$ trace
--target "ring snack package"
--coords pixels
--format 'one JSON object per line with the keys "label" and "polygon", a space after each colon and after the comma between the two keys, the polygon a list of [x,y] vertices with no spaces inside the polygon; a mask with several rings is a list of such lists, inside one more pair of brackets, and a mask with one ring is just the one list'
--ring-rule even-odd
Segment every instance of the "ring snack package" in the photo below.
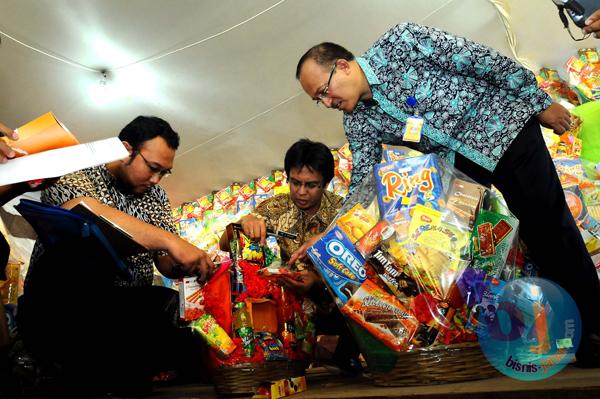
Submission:
{"label": "ring snack package", "polygon": [[405,146],[399,146],[384,144],[382,144],[382,163],[391,162],[404,159],[423,155],[423,153]]}
{"label": "ring snack package", "polygon": [[377,187],[377,197],[381,219],[393,220],[396,213],[404,209],[412,209],[415,205],[420,204],[439,210],[443,203],[443,191],[438,158],[435,154],[429,154],[376,165],[374,171]]}

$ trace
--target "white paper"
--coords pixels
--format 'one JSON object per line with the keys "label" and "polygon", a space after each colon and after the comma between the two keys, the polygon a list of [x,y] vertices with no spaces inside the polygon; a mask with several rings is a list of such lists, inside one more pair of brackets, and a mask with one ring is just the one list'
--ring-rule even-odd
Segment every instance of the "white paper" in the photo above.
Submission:
{"label": "white paper", "polygon": [[115,137],[87,143],[51,150],[9,160],[4,164],[0,164],[0,185],[5,185],[38,179],[57,177],[82,169],[126,158],[129,154],[123,143]]}

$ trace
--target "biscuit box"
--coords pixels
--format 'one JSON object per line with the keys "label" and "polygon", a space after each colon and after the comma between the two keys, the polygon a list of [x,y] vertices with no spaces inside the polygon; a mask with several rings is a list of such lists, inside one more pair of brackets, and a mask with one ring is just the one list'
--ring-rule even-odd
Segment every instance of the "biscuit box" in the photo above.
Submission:
{"label": "biscuit box", "polygon": [[350,240],[338,226],[335,226],[322,238],[308,250],[308,254],[319,271],[336,297],[342,304],[346,303],[366,278],[367,272],[365,265],[365,261],[361,254],[357,251]]}

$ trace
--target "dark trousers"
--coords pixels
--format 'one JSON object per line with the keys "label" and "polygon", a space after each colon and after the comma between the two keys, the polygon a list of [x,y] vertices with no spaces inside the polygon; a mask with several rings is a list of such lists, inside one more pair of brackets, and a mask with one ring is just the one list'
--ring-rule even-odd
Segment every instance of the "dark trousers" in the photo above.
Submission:
{"label": "dark trousers", "polygon": [[58,366],[67,386],[78,392],[124,390],[142,391],[150,387],[152,375],[159,371],[172,370],[191,365],[199,374],[203,347],[199,337],[193,335],[189,329],[177,327],[178,296],[176,291],[162,287],[116,287],[112,284],[116,268],[110,258],[96,242],[83,239],[62,244],[47,250],[31,272],[25,292],[19,303],[19,330],[24,342],[36,358]]}
{"label": "dark trousers", "polygon": [[566,202],[562,188],[553,162],[543,140],[539,125],[533,117],[518,135],[501,159],[493,174],[465,158],[457,154],[455,166],[478,182],[485,185],[494,184],[502,193],[510,210],[520,220],[520,236],[527,247],[532,259],[539,266],[541,276],[550,279],[566,290],[572,297],[577,305],[581,315],[584,337],[591,332],[600,331],[600,319],[598,311],[600,304],[600,286],[594,265]]}
{"label": "dark trousers", "polygon": [[320,290],[312,295],[311,298],[317,305],[317,311],[314,318],[315,326],[317,335],[338,335],[338,340],[337,345],[333,354],[333,360],[341,364],[345,364],[351,360],[356,360],[360,354],[360,349],[357,344],[345,318],[339,309],[334,303],[333,298],[328,290]]}

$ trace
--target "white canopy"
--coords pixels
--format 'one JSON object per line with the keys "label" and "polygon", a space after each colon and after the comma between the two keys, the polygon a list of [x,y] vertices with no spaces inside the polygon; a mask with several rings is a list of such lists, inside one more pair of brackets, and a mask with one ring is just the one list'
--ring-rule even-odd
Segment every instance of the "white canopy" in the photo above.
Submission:
{"label": "white canopy", "polygon": [[[417,2],[408,0],[338,1],[310,0],[195,0],[105,0],[101,1],[65,0],[5,0],[0,3],[0,120],[11,126],[16,127],[50,110],[83,141],[115,136],[125,124],[138,115],[156,115],[168,120],[183,137],[173,175],[162,182],[174,205],[191,200],[236,181],[246,182],[282,166],[285,150],[298,138],[307,137],[335,147],[345,143],[340,112],[318,109],[301,90],[294,76],[297,60],[310,46],[323,41],[338,42],[358,55],[388,29],[401,21],[410,21],[440,28],[496,48],[507,55],[513,56],[504,25],[497,8],[510,8],[506,21],[514,36],[513,49],[536,70],[541,66],[553,67],[563,72],[563,64],[578,48],[598,46],[599,40],[590,39],[576,44],[563,29],[551,0],[430,0]],[[101,86],[101,70],[107,70],[106,86]]]}

